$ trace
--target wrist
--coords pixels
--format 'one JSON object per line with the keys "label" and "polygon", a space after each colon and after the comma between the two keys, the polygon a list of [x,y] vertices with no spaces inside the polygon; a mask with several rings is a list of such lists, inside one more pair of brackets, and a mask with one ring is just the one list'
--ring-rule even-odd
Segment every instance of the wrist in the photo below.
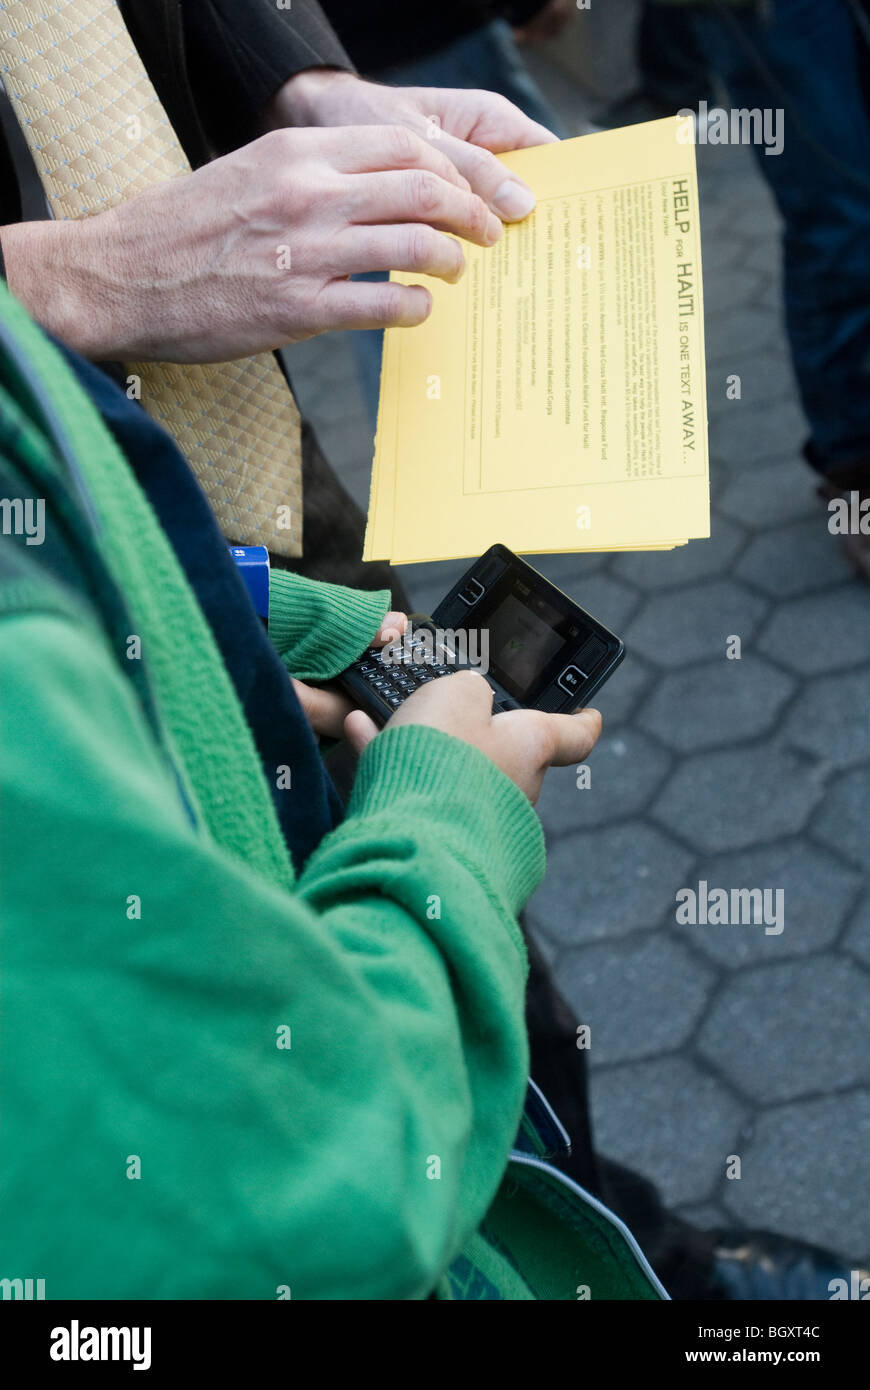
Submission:
{"label": "wrist", "polygon": [[374,640],[390,604],[390,590],[364,591],[318,581],[290,572],[277,569],[272,571],[269,598],[269,637],[292,674],[300,679],[323,680],[333,678],[359,657]]}
{"label": "wrist", "polygon": [[382,812],[403,816],[410,827],[421,826],[423,836],[437,837],[460,848],[458,852],[462,863],[475,862],[513,914],[517,913],[542,881],[547,861],[542,825],[524,791],[480,749],[434,726],[408,724],[386,727],[368,744],[361,755],[348,809],[348,817],[373,816]]}
{"label": "wrist", "polygon": [[[2,241],[8,287],[39,325],[87,358],[109,357],[113,355],[113,335],[108,325],[109,307],[107,300],[106,266],[107,262],[105,228],[95,229],[92,225],[97,219],[54,221],[34,221],[2,227]],[[111,214],[102,213],[100,221]]]}
{"label": "wrist", "polygon": [[301,70],[282,85],[265,108],[263,119],[263,132],[287,126],[315,126],[329,123],[324,108],[324,102],[328,103],[337,86],[361,80],[355,74],[342,69],[318,67]]}

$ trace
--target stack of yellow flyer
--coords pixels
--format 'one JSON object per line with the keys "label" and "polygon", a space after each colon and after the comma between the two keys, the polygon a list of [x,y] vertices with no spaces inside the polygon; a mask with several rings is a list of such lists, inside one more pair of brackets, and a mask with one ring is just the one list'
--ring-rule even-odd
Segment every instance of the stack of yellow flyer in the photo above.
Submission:
{"label": "stack of yellow flyer", "polygon": [[479,555],[496,540],[521,553],[670,548],[709,534],[709,489],[698,187],[691,124],[683,118],[671,118],[516,152],[502,158],[537,193],[537,208],[525,222],[509,226],[495,248],[464,245],[468,268],[458,285],[405,273],[392,277],[404,283],[425,283],[434,300],[425,325],[386,333],[378,427],[364,558],[405,563]]}

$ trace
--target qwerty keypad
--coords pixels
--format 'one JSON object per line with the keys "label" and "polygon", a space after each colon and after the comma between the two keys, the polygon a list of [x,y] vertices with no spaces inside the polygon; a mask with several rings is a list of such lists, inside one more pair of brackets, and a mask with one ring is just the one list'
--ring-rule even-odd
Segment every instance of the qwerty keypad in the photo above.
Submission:
{"label": "qwerty keypad", "polygon": [[[373,647],[351,668],[390,709],[397,709],[415,690],[432,681],[464,669],[475,669],[460,661],[433,661],[432,646],[418,639],[406,640],[393,648]],[[510,707],[512,702],[503,703],[496,686],[486,677],[496,693],[495,713]],[[417,661],[404,659],[416,651],[428,659]]]}
{"label": "qwerty keypad", "polygon": [[405,662],[399,659],[383,661],[381,648],[374,648],[356,665],[355,670],[365,679],[367,684],[392,708],[397,708],[417,688],[440,677],[448,675],[459,669],[459,665],[429,662]]}

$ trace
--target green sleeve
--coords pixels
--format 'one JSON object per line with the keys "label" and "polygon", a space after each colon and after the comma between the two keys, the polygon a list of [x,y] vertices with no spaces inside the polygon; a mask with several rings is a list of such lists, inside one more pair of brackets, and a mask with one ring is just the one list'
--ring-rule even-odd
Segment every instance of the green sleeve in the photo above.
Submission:
{"label": "green sleeve", "polygon": [[327,680],[337,675],[360,656],[370,644],[390,608],[391,598],[389,590],[363,591],[313,580],[282,570],[273,570],[270,576],[269,635],[290,673],[298,679]]}
{"label": "green sleeve", "polygon": [[2,1111],[0,1136],[0,1271],[45,1278],[47,1298],[276,1298],[288,1286],[293,1299],[423,1298],[480,1222],[496,1191],[521,1110],[527,1064],[523,1011],[525,961],[514,913],[543,873],[543,847],[538,821],[522,794],[476,751],[438,732],[408,728],[380,735],[365,753],[350,817],[323,842],[292,893],[273,887],[194,827],[132,689],[98,634],[56,617],[27,615],[0,620],[0,850]]}

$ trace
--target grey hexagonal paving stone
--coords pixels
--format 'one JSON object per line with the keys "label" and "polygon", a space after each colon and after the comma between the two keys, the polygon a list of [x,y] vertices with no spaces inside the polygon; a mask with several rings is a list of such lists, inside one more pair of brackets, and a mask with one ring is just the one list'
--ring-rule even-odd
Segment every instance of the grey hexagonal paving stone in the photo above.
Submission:
{"label": "grey hexagonal paving stone", "polygon": [[865,877],[863,881],[864,887],[864,896],[854,919],[850,925],[843,942],[845,950],[855,957],[870,969],[870,883]]}
{"label": "grey hexagonal paving stone", "polygon": [[697,1229],[706,1230],[731,1227],[732,1223],[731,1219],[724,1207],[720,1207],[710,1203],[680,1205],[675,1208],[677,1215]]}
{"label": "grey hexagonal paving stone", "polygon": [[566,951],[559,959],[560,988],[582,1021],[591,1027],[590,1063],[600,1065],[644,1058],[679,1048],[689,1036],[707,1000],[714,973],[693,959],[679,944],[658,932],[627,940]]}
{"label": "grey hexagonal paving stone", "polygon": [[[696,867],[699,881],[707,882],[708,890],[723,888],[729,893],[735,888],[782,890],[783,931],[770,933],[758,925],[674,924],[675,932],[720,964],[733,969],[822,951],[834,942],[862,884],[862,876],[822,849],[808,844],[803,838],[784,843],[701,859]],[[768,917],[776,915],[776,898],[768,898]]]}
{"label": "grey hexagonal paving stone", "polygon": [[[734,216],[734,202],[739,185],[746,183],[746,178],[723,167],[720,149],[718,167],[712,167],[700,176],[702,227],[706,229],[714,222],[716,227],[717,272],[721,269],[725,279],[738,270],[747,271],[759,278],[761,273],[756,266],[749,267],[749,252],[757,239],[755,222],[748,236],[746,226],[739,226]],[[763,184],[758,184],[762,201],[758,214],[758,225],[766,228],[768,221],[763,203],[767,196],[767,191]],[[712,233],[708,232],[705,247],[705,284],[711,277],[707,259]],[[730,215],[715,224],[717,211],[729,208]],[[753,303],[758,295],[757,288],[753,293]],[[704,146],[698,146],[698,155],[702,153]]]}
{"label": "grey hexagonal paving stone", "polygon": [[696,585],[679,593],[664,593],[650,599],[624,635],[628,650],[636,649],[650,661],[668,669],[725,654],[727,641],[734,634],[745,644],[750,641],[767,611],[767,602],[729,579]]}
{"label": "grey hexagonal paving stone", "polygon": [[[705,238],[715,238],[724,250],[735,239],[745,246],[746,238],[743,234],[743,229],[735,226],[733,201],[736,185],[746,181],[745,176],[734,178],[731,170],[722,167],[721,158],[722,148],[699,145],[696,150],[698,164],[702,231]],[[764,225],[767,221],[763,204],[766,194],[764,187],[759,184],[762,200],[758,219]],[[714,154],[720,156],[713,164],[712,159]]]}
{"label": "grey hexagonal paving stone", "polygon": [[[743,305],[735,305],[732,311],[705,317],[706,352],[708,365],[718,367],[723,364],[726,371],[742,375],[751,375],[753,361],[763,352],[764,348],[775,343],[778,336],[778,325],[773,321],[770,313],[760,308],[747,308]],[[739,409],[742,401],[733,403]]]}
{"label": "grey hexagonal paving stone", "polygon": [[744,533],[736,526],[724,518],[713,516],[710,538],[694,540],[671,551],[634,553],[618,556],[613,565],[613,573],[646,591],[670,588],[713,577],[729,571],[744,541]]}
{"label": "grey hexagonal paving stone", "polygon": [[545,575],[548,579],[580,602],[579,591],[591,575],[599,573],[611,558],[607,553],[601,552],[546,555],[528,555],[523,557],[528,563]]}
{"label": "grey hexagonal paving stone", "polygon": [[[711,454],[729,469],[740,470],[757,467],[760,462],[793,454],[797,461],[808,432],[805,417],[797,404],[792,401],[780,403],[774,412],[765,405],[750,406],[742,400],[732,402],[732,411],[716,415],[710,422],[709,438]],[[749,377],[754,371],[754,362],[736,358],[730,372]]]}
{"label": "grey hexagonal paving stone", "polygon": [[559,960],[564,950],[560,945],[549,937],[537,930],[533,923],[529,922],[529,928],[534,944],[544,959],[556,978],[558,970]]}
{"label": "grey hexagonal paving stone", "polygon": [[820,516],[824,520],[824,509],[815,492],[815,482],[809,470],[798,457],[761,465],[750,472],[741,473],[730,479],[718,502],[719,509],[726,515],[744,526],[755,529],[778,528],[794,520]]}
{"label": "grey hexagonal paving stone", "polygon": [[[303,417],[317,419],[318,438],[337,418],[356,417],[356,447],[371,450],[373,444],[372,431],[364,422],[364,401],[350,332],[334,332],[289,345],[281,350]],[[335,390],[339,380],[342,389]]]}
{"label": "grey hexagonal paving stone", "polygon": [[861,1089],[844,1095],[773,1108],[759,1116],[753,1137],[743,1153],[742,1179],[725,1183],[724,1202],[741,1226],[760,1227],[831,1248],[850,1260],[865,1264],[870,1258],[870,1204],[867,1200],[867,1144],[870,1131],[870,1091]]}
{"label": "grey hexagonal paving stone", "polygon": [[578,832],[557,842],[550,850],[548,875],[530,903],[531,920],[539,929],[563,944],[576,945],[658,925],[684,882],[692,856],[660,832],[642,822],[634,821],[604,830]]}
{"label": "grey hexagonal paving stone", "polygon": [[736,661],[725,657],[664,676],[638,712],[638,722],[668,745],[682,752],[691,752],[757,737],[769,731],[775,724],[782,708],[795,689],[794,680],[761,658],[749,654]]}
{"label": "grey hexagonal paving stone", "polygon": [[[718,241],[728,237],[733,225],[733,210],[730,200],[722,196],[722,179],[708,177],[700,179],[701,207],[701,219],[702,235],[705,241],[714,238]],[[728,277],[723,277],[727,283]]]}
{"label": "grey hexagonal paving stone", "polygon": [[819,679],[809,684],[790,712],[786,725],[786,736],[794,746],[837,766],[847,767],[870,757],[870,667],[862,670]]}
{"label": "grey hexagonal paving stone", "polygon": [[758,640],[758,649],[789,668],[807,675],[822,674],[857,666],[870,656],[870,597],[866,587],[856,580],[837,589],[784,603],[776,609]]}
{"label": "grey hexagonal paving stone", "polygon": [[827,584],[841,583],[851,578],[851,572],[837,538],[830,535],[824,513],[783,527],[755,538],[739,561],[736,572],[738,577],[775,597],[790,598],[819,589]]}
{"label": "grey hexagonal paving stone", "polygon": [[[758,290],[756,302],[762,307],[769,310],[782,323],[784,319],[785,306],[784,297],[784,292],[782,284],[772,282]],[[783,327],[783,343],[785,343],[785,332]]]}
{"label": "grey hexagonal paving stone", "polygon": [[611,575],[598,573],[591,575],[572,585],[561,585],[577,603],[606,626],[621,634],[630,616],[638,605],[638,596],[635,590]]}
{"label": "grey hexagonal paving stone", "polygon": [[[732,400],[727,393],[729,386],[728,378],[731,374],[720,365],[707,369],[707,399],[711,414],[722,415],[732,411],[737,406],[771,409],[773,405],[785,400],[793,400],[796,392],[794,373],[789,352],[784,345],[781,351],[773,350],[757,361],[751,374],[740,379],[741,396],[739,401]],[[805,472],[809,471],[805,465],[799,464]]]}
{"label": "grey hexagonal paving stone", "polygon": [[627,720],[645,691],[657,680],[659,674],[634,652],[629,652],[614,674],[594,697],[592,703],[602,714],[606,730]]}
{"label": "grey hexagonal paving stone", "polygon": [[736,850],[796,833],[804,826],[824,789],[808,771],[805,759],[787,749],[762,745],[690,756],[680,764],[652,809],[656,820],[679,837],[695,845],[702,852]]}
{"label": "grey hexagonal paving stone", "polygon": [[[718,521],[723,519],[730,520],[719,508],[719,499],[725,494],[732,479],[733,475],[725,470],[714,467],[709,479],[710,487],[711,528],[715,528]],[[743,537],[744,546],[751,532],[747,529]]]}
{"label": "grey hexagonal paving stone", "polygon": [[[745,241],[754,241],[754,233],[760,225],[774,230],[778,228],[778,215],[769,191],[756,175],[752,153],[747,146],[702,144],[695,148],[702,189],[706,191],[702,199],[702,208],[709,202],[726,201],[732,212],[731,220],[721,225],[727,241],[734,235]],[[750,231],[745,222],[736,229],[733,218],[733,199],[746,182],[750,182],[757,200],[754,204],[755,217]]]}
{"label": "grey hexagonal paving stone", "polygon": [[591,828],[634,815],[643,809],[661,785],[669,769],[670,757],[639,730],[631,727],[620,729],[617,725],[612,732],[605,731],[587,762],[589,786],[579,787],[575,769],[554,770],[545,781],[538,808],[548,832],[556,838],[579,829]]}
{"label": "grey hexagonal paving stone", "polygon": [[813,833],[824,843],[848,856],[863,868],[870,870],[870,776],[870,769],[857,769],[836,779],[828,791],[820,812],[813,824]]}
{"label": "grey hexagonal paving stone", "polygon": [[722,1172],[744,1116],[743,1108],[723,1085],[683,1058],[673,1057],[594,1071],[591,1089],[597,1147],[602,1153],[625,1164],[656,1183],[666,1204],[704,1202]]}
{"label": "grey hexagonal paving stone", "polygon": [[[741,259],[745,265],[766,275],[773,288],[778,286],[781,278],[782,268],[781,242],[779,236],[772,230],[762,235],[754,235],[747,240],[746,250]],[[778,326],[782,332],[782,325],[777,315]],[[756,297],[755,304],[760,303],[760,297]]]}
{"label": "grey hexagonal paving stone", "polygon": [[[784,1101],[870,1081],[870,1055],[867,1048],[867,1020],[870,1015],[870,980],[844,959],[828,957],[758,967],[735,975],[716,1000],[699,1034],[698,1049],[744,1093],[763,1103]],[[721,931],[760,930],[764,929],[723,927]]]}
{"label": "grey hexagonal paving stone", "polygon": [[[718,277],[711,277],[704,283],[704,309],[708,318],[716,318],[723,312],[732,309],[735,303],[752,302],[759,287],[759,275],[757,271],[740,267]],[[708,235],[705,218],[702,212],[702,228],[704,236]],[[728,211],[726,206],[720,214],[727,218]]]}
{"label": "grey hexagonal paving stone", "polygon": [[406,586],[416,612],[429,614],[468,568],[468,560],[454,560],[428,564],[400,566],[395,570]]}

